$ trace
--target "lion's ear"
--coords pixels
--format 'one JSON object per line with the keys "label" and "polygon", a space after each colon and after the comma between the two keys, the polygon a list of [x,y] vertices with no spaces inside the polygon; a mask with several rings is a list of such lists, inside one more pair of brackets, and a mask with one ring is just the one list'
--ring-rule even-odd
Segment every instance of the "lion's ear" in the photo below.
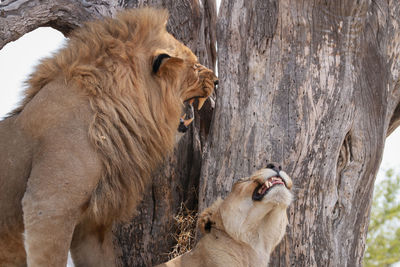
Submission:
{"label": "lion's ear", "polygon": [[153,73],[157,73],[159,70],[162,63],[164,59],[170,58],[172,57],[167,54],[163,53],[164,54],[160,54],[154,59],[153,64],[153,68],[152,66]]}
{"label": "lion's ear", "polygon": [[173,57],[165,53],[161,53],[154,58],[152,69],[153,73],[161,77],[168,74],[172,75],[174,73],[183,66],[183,60],[179,58]]}
{"label": "lion's ear", "polygon": [[217,212],[221,203],[222,203],[222,199],[218,198],[209,208],[206,208],[199,216],[197,224],[198,227],[203,234],[209,233],[216,223],[215,219],[215,215]]}

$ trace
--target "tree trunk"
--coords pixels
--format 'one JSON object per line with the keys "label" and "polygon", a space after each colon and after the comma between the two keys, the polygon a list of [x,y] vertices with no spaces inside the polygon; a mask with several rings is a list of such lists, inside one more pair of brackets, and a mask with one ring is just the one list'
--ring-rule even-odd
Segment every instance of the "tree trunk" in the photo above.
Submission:
{"label": "tree trunk", "polygon": [[200,210],[211,204],[219,195],[226,195],[234,181],[251,173],[271,160],[280,162],[294,180],[295,199],[289,211],[289,225],[286,236],[274,253],[269,266],[361,266],[363,257],[374,181],[381,159],[385,138],[400,122],[399,54],[400,50],[400,5],[398,1],[347,1],[239,0],[235,1],[222,1],[218,23],[218,66],[220,82],[209,140],[204,157],[200,183],[199,202]]}

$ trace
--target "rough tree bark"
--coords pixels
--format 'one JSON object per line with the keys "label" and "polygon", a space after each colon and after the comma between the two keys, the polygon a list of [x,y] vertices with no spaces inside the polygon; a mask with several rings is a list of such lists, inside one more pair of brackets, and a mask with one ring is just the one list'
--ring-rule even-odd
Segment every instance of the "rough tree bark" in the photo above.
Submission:
{"label": "rough tree bark", "polygon": [[0,49],[9,42],[16,40],[23,35],[39,27],[48,26],[57,29],[67,36],[71,30],[83,24],[83,22],[107,16],[112,16],[120,8],[118,0],[103,1],[101,0],[86,1],[54,0],[7,0],[5,1],[0,1]]}
{"label": "rough tree bark", "polygon": [[400,122],[399,54],[400,50],[400,5],[398,1],[362,0],[358,1],[256,0],[238,0],[234,1],[222,1],[218,22],[218,64],[220,83],[210,135],[201,174],[199,200],[201,209],[209,205],[216,197],[229,191],[233,181],[252,172],[270,160],[279,161],[293,178],[295,186],[295,200],[289,211],[289,225],[286,237],[274,253],[270,266],[361,266],[364,250],[374,181],[381,159],[385,138]]}

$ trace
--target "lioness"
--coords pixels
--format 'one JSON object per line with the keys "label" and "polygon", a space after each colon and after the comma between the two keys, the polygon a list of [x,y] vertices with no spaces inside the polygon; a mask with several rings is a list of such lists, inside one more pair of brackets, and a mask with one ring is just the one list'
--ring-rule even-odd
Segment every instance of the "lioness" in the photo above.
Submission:
{"label": "lioness", "polygon": [[51,58],[44,60],[37,68],[29,80],[29,86],[22,105],[0,124],[0,266],[65,266],[69,248],[76,266],[115,266],[112,242],[111,227],[114,221],[130,218],[150,180],[150,173],[173,148],[184,102],[198,99],[198,109],[212,92],[217,79],[211,70],[199,64],[195,55],[166,31],[167,11],[146,8],[121,12],[114,20],[110,18],[89,23],[72,33],[66,46]]}
{"label": "lioness", "polygon": [[156,267],[255,267],[268,265],[270,254],[283,237],[288,223],[286,209],[292,201],[292,195],[290,191],[292,187],[292,182],[289,176],[276,164],[269,164],[267,168],[259,170],[250,177],[241,180],[235,183],[231,192],[224,200],[219,199],[210,207],[204,210],[200,215],[198,221],[198,226],[204,235],[193,250]]}

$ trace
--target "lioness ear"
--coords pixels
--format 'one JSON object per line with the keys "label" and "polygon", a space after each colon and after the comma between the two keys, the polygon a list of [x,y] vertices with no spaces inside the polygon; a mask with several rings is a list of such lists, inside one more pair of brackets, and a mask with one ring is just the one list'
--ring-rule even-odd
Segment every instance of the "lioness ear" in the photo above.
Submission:
{"label": "lioness ear", "polygon": [[206,209],[206,210],[202,212],[199,216],[198,223],[198,227],[203,234],[209,233],[210,232],[212,227],[215,223],[212,220],[212,213],[210,210]]}
{"label": "lioness ear", "polygon": [[179,58],[173,57],[165,53],[161,53],[154,58],[152,69],[153,73],[157,75],[158,76],[163,76],[169,73],[172,74],[171,72],[177,71],[179,69],[183,66],[183,60]]}
{"label": "lioness ear", "polygon": [[197,224],[198,227],[203,234],[209,233],[216,223],[215,219],[215,215],[217,212],[222,202],[222,198],[218,198],[212,205],[204,210],[199,216]]}

